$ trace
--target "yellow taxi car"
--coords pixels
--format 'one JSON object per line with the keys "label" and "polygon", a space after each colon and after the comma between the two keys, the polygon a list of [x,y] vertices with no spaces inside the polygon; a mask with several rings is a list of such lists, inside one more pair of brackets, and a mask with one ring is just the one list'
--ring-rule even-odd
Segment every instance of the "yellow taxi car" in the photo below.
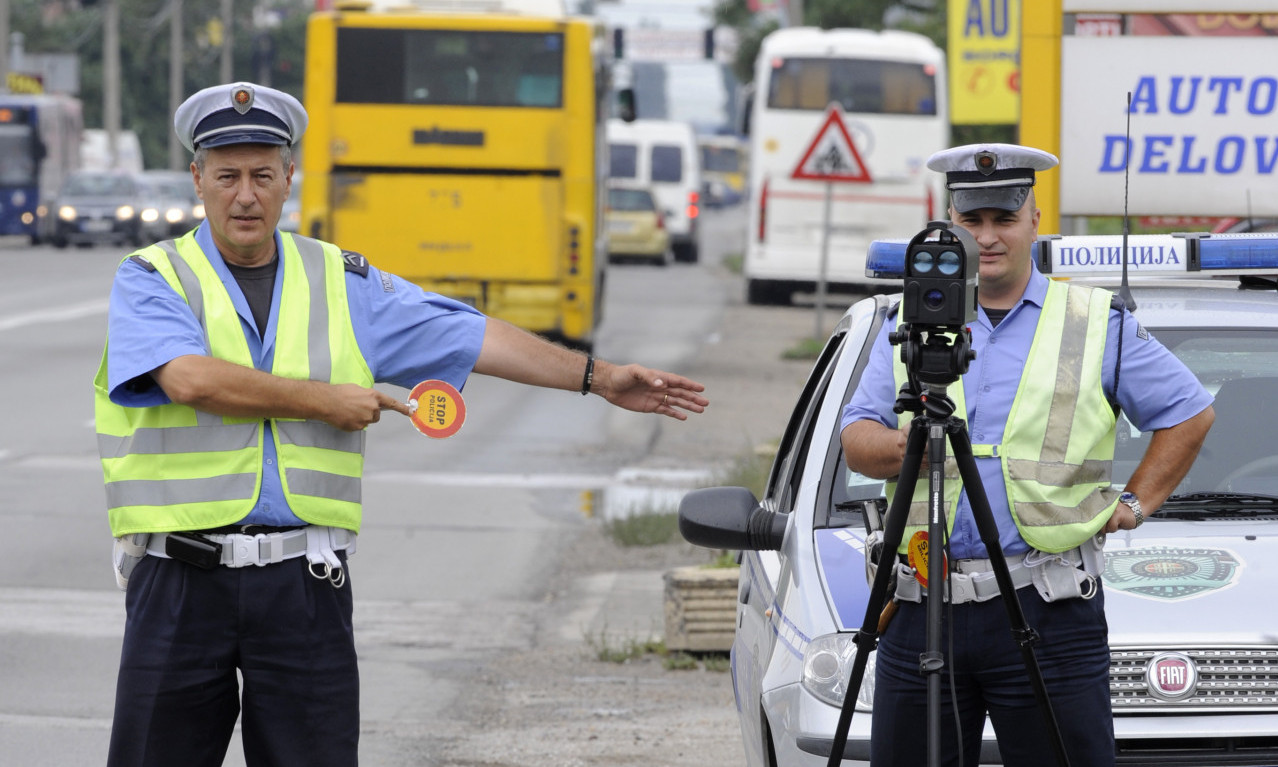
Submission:
{"label": "yellow taxi car", "polygon": [[651,261],[661,266],[667,265],[671,257],[670,236],[665,226],[664,215],[658,208],[653,194],[649,189],[637,187],[609,187],[606,214],[607,243],[610,263],[624,260],[641,259]]}

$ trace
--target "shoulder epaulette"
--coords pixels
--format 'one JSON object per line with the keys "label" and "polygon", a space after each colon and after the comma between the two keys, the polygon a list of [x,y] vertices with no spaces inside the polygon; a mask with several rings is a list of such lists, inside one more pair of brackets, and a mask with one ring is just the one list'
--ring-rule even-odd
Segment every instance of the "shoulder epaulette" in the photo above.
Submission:
{"label": "shoulder epaulette", "polygon": [[132,255],[127,259],[137,264],[149,272],[156,272],[156,267],[151,262],[141,255]]}
{"label": "shoulder epaulette", "polygon": [[366,258],[360,254],[352,251],[343,250],[342,254],[345,270],[349,272],[353,272],[358,274],[362,277],[367,277],[369,269],[369,264]]}

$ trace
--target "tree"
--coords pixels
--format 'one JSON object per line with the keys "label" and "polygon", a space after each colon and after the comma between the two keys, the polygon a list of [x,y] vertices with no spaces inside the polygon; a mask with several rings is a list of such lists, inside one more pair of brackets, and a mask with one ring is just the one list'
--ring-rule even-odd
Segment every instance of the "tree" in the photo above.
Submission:
{"label": "tree", "polygon": [[[120,69],[121,128],[137,132],[146,168],[167,166],[169,136],[173,129],[169,103],[169,0],[118,0],[121,31]],[[25,50],[32,53],[78,52],[80,61],[80,86],[86,127],[103,127],[103,64],[101,3],[72,9],[42,0],[11,0],[11,29],[23,33]],[[265,4],[279,12],[282,22],[270,31],[274,53],[270,66],[271,86],[302,97],[306,18],[314,3],[307,0],[276,0]],[[184,2],[184,96],[217,83],[220,70],[220,46],[212,45],[208,34],[209,22],[220,16],[220,2]],[[252,15],[241,10],[232,17],[236,19],[232,71],[234,79],[255,80],[258,74],[253,55],[258,32],[252,28]]]}

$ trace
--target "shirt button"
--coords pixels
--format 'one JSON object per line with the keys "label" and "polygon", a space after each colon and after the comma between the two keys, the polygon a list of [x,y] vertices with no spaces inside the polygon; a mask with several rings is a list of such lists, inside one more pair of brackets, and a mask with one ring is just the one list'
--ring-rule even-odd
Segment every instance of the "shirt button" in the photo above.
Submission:
{"label": "shirt button", "polygon": [[274,463],[273,459],[267,458],[265,461],[266,465],[273,465]]}
{"label": "shirt button", "polygon": [[982,390],[984,392],[990,392],[992,387],[988,386],[984,386]]}

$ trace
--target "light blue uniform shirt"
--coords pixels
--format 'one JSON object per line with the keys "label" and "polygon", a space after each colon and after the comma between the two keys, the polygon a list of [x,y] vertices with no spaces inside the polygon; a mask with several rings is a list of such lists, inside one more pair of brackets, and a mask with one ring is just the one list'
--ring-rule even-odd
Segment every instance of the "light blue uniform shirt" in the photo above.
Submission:
{"label": "light blue uniform shirt", "polygon": [[[376,381],[411,388],[423,380],[440,379],[461,390],[479,355],[487,318],[469,306],[423,290],[413,284],[370,266],[367,276],[345,271],[348,301],[356,341]],[[186,303],[168,284],[161,275],[127,259],[117,270],[109,302],[107,367],[111,401],[124,407],[147,407],[171,402],[148,373],[181,355],[209,355],[201,325]],[[278,258],[270,315],[265,333],[260,337],[246,299],[214,244],[207,223],[201,223],[195,238],[224,284],[239,315],[243,331],[257,370],[271,371],[284,269],[283,258]],[[266,426],[263,480],[259,500],[242,523],[285,526],[305,524],[289,509],[280,482],[270,424]],[[278,230],[275,235],[277,253],[282,252]]]}
{"label": "light blue uniform shirt", "polygon": [[[1122,363],[1118,390],[1113,389],[1121,313],[1111,310],[1102,371],[1103,389],[1111,403],[1116,402],[1133,426],[1142,432],[1172,427],[1200,413],[1213,401],[1191,371],[1128,314],[1123,322]],[[1049,283],[1047,278],[1035,269],[1021,300],[994,329],[983,308],[978,311],[977,321],[970,326],[975,359],[962,379],[968,431],[973,444],[1001,445],[1004,429],[1037,326]],[[841,428],[856,420],[872,420],[896,430],[897,416],[892,409],[898,394],[892,366],[899,349],[891,345],[886,335],[895,329],[895,322],[887,322],[873,344],[869,360],[856,390],[843,412]],[[1030,550],[1013,522],[999,458],[975,458],[1005,554],[1014,555]],[[965,490],[960,496],[950,543],[952,556],[957,559],[987,558]],[[927,475],[921,471],[919,481],[927,483]]]}

